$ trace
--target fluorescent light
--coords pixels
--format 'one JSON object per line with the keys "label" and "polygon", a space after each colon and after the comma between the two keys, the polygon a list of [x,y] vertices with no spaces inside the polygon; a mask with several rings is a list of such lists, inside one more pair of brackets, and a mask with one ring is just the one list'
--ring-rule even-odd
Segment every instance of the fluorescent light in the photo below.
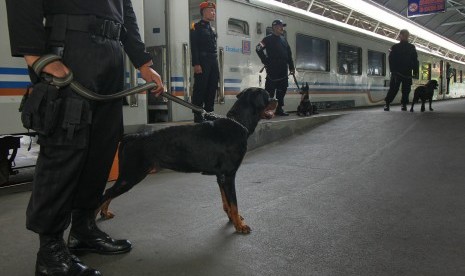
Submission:
{"label": "fluorescent light", "polygon": [[454,52],[461,54],[465,54],[465,48],[449,40],[442,37],[423,27],[417,25],[397,14],[393,13],[367,2],[360,0],[332,0],[332,1],[340,4],[385,24],[401,29],[408,29],[411,34],[419,37],[427,41],[430,41],[435,44]]}
{"label": "fluorescent light", "polygon": [[[461,55],[465,55],[465,48],[440,36],[425,28],[421,27],[398,15],[361,0],[331,0],[367,16],[375,20],[394,27],[398,29],[408,29],[411,34],[448,50]],[[394,43],[398,42],[397,40],[360,28],[332,19],[320,15],[274,0],[252,0],[249,2],[259,2],[298,14],[325,22],[343,28],[351,30]],[[464,63],[420,48],[416,48],[420,51],[457,62]]]}

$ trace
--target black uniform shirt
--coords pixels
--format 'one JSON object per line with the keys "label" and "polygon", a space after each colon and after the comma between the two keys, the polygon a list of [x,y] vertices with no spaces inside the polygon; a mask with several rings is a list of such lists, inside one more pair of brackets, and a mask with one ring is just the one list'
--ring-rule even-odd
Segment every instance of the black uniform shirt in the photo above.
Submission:
{"label": "black uniform shirt", "polygon": [[193,25],[190,32],[190,41],[192,62],[192,66],[199,65],[202,58],[202,54],[209,54],[214,57],[217,52],[217,35],[212,28],[209,22],[202,20],[201,20]]}
{"label": "black uniform shirt", "polygon": [[295,69],[294,64],[292,57],[292,53],[289,45],[284,37],[271,34],[263,39],[257,46],[256,51],[260,58],[263,64],[266,66],[267,72],[273,78],[286,77],[288,73],[288,66],[290,71]]}
{"label": "black uniform shirt", "polygon": [[101,18],[115,21],[123,24],[127,31],[121,38],[125,51],[128,55],[133,63],[137,68],[151,60],[151,55],[145,51],[145,45],[141,40],[135,14],[132,5],[131,0],[6,0],[11,50],[13,56],[35,55],[39,56],[46,53],[46,39],[45,29],[43,23],[45,16],[56,14],[93,15]]}
{"label": "black uniform shirt", "polygon": [[394,73],[399,73],[404,76],[408,77],[412,77],[412,69],[416,75],[417,72],[418,74],[419,66],[418,58],[415,46],[405,41],[401,41],[400,43],[396,44],[391,47],[389,57],[390,71]]}

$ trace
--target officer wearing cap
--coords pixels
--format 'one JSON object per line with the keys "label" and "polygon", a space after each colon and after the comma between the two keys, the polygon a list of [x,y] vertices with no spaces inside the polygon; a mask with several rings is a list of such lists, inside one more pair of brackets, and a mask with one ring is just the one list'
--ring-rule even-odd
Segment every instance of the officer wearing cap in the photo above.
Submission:
{"label": "officer wearing cap", "polygon": [[[115,240],[98,228],[95,222],[95,211],[98,207],[118,145],[123,133],[122,99],[95,103],[80,97],[68,87],[59,89],[60,108],[56,126],[50,135],[39,135],[40,151],[36,165],[32,192],[26,214],[26,227],[39,235],[40,245],[37,255],[35,275],[102,275],[99,271],[86,266],[69,251],[77,253],[119,254],[131,251],[131,243],[125,239]],[[94,1],[88,0],[49,1],[43,0],[6,0],[11,52],[13,56],[23,57],[29,67],[44,54],[54,53],[62,55],[62,61],[56,61],[45,66],[43,71],[61,79],[72,71],[74,79],[87,88],[101,94],[112,94],[124,89],[124,50],[145,81],[155,81],[158,85],[157,93],[164,91],[160,76],[151,67],[152,59],[141,40],[131,0]],[[48,86],[40,84],[37,76],[30,70],[35,89]],[[62,237],[72,221],[67,245]]]}
{"label": "officer wearing cap", "polygon": [[[192,103],[200,107],[204,108],[205,111],[210,112],[214,111],[214,102],[218,86],[219,74],[219,67],[217,57],[217,36],[210,23],[215,20],[216,12],[216,4],[208,1],[200,3],[200,11],[202,18],[200,21],[192,25],[190,33],[190,38],[192,65],[194,68],[194,82]],[[194,122],[199,123],[203,120],[201,115],[194,112]]]}
{"label": "officer wearing cap", "polygon": [[290,115],[283,110],[284,100],[288,85],[288,69],[292,75],[295,73],[295,69],[291,50],[289,45],[284,37],[284,27],[287,25],[282,22],[284,21],[278,19],[272,22],[272,33],[264,38],[256,47],[256,51],[262,62],[265,66],[267,73],[265,88],[273,98],[275,94],[278,101],[278,106],[275,114],[281,116],[286,116]]}
{"label": "officer wearing cap", "polygon": [[412,79],[412,72],[417,76],[419,69],[419,64],[418,57],[415,46],[409,42],[409,31],[405,29],[400,31],[399,38],[400,42],[391,47],[389,55],[389,62],[391,74],[389,90],[385,98],[385,102],[384,111],[390,111],[390,105],[396,96],[402,84],[401,110],[406,112],[409,101],[409,95],[411,91]]}

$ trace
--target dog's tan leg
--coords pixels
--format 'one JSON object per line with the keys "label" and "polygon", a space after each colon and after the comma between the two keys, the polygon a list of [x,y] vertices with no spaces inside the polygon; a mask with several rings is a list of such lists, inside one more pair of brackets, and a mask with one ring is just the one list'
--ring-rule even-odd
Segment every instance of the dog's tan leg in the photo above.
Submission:
{"label": "dog's tan leg", "polygon": [[109,199],[102,204],[98,210],[97,208],[97,213],[100,209],[100,214],[103,219],[110,219],[114,217],[115,215],[110,210],[109,212],[109,207],[111,200],[112,199]]}
{"label": "dog's tan leg", "polygon": [[227,215],[230,221],[232,221],[231,214],[230,215],[230,210],[227,200],[226,196],[223,189],[220,188],[221,195],[223,208],[224,211]]}
{"label": "dog's tan leg", "polygon": [[[220,188],[221,195],[222,199],[222,203],[224,212],[226,213],[230,221],[232,222],[234,220],[232,220],[230,208],[225,194],[224,190]],[[241,215],[240,218],[241,220],[245,220],[244,219]]]}
{"label": "dog's tan leg", "polygon": [[245,234],[249,234],[251,232],[251,228],[246,224],[242,216],[239,214],[237,206],[233,204],[229,205],[230,209],[231,218],[237,232]]}

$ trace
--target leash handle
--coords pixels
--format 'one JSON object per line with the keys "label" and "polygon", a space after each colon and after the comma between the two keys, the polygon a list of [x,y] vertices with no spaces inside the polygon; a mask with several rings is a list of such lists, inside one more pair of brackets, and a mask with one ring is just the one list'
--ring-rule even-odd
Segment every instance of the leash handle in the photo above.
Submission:
{"label": "leash handle", "polygon": [[301,89],[298,83],[297,78],[296,79],[295,73],[291,73],[291,74],[293,77],[295,83],[298,89],[301,90]]}
{"label": "leash handle", "polygon": [[[135,94],[149,90],[156,89],[157,85],[153,82],[149,82],[132,88],[108,95],[102,95],[88,89],[78,82],[73,80],[73,73],[71,72],[63,78],[58,78],[42,72],[45,66],[57,60],[61,60],[60,56],[52,54],[48,54],[41,57],[31,65],[32,68],[37,75],[42,77],[51,84],[59,87],[63,87],[69,85],[73,91],[85,98],[96,101],[105,101],[112,100]],[[208,113],[205,110],[189,102],[183,100],[164,91],[161,95],[166,98],[203,115]]]}

